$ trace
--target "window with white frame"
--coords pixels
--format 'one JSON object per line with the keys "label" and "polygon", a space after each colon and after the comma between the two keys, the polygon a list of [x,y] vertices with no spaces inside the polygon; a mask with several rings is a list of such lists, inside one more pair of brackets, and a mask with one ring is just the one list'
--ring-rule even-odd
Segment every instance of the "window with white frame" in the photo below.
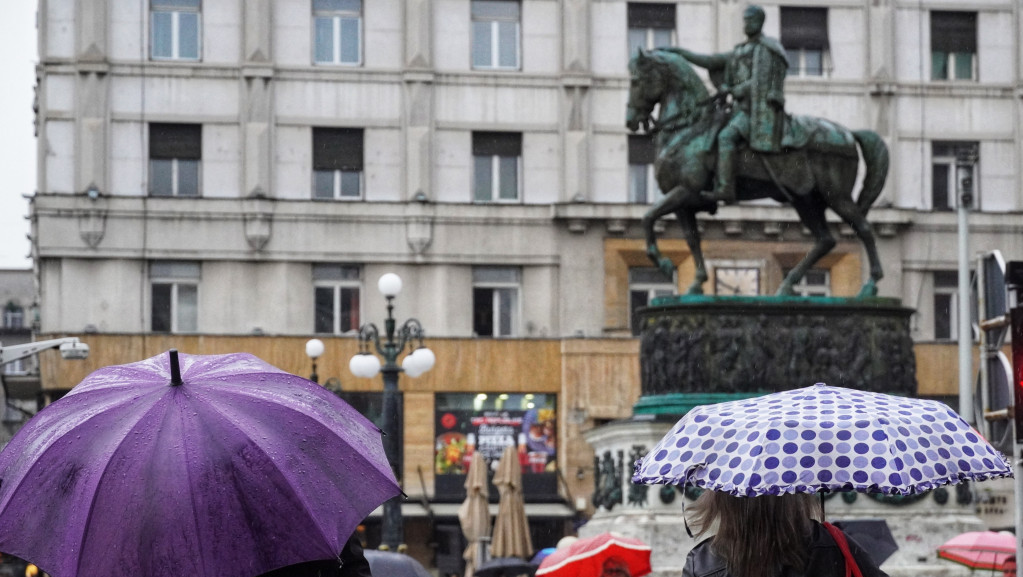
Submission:
{"label": "window with white frame", "polygon": [[649,305],[655,297],[672,296],[677,294],[677,280],[669,279],[657,267],[631,267],[628,272],[629,288],[629,298],[630,324],[633,335],[638,335],[640,328],[636,316],[638,309]]}
{"label": "window with white frame", "polygon": [[977,53],[977,13],[964,11],[931,11],[930,16],[931,54],[931,80],[965,80],[970,81],[978,79],[976,67]]}
{"label": "window with white frame", "polygon": [[958,340],[958,272],[953,270],[946,271],[933,271],[933,306],[934,336],[935,340]]}
{"label": "window with white frame", "polygon": [[828,67],[825,62],[829,59],[828,24],[827,9],[810,7],[784,7],[780,7],[780,40],[786,51],[789,62],[788,75],[796,77],[817,77],[826,75]]}
{"label": "window with white frame", "polygon": [[20,329],[24,327],[24,308],[20,306],[11,300],[3,309],[2,327],[6,329]]}
{"label": "window with white frame", "polygon": [[151,17],[151,59],[156,60],[198,60],[200,56],[201,42],[201,0],[150,0]]}
{"label": "window with white frame", "polygon": [[10,361],[2,365],[2,374],[10,376],[19,376],[27,374],[27,365],[25,361],[27,359],[15,359],[17,360]]}
{"label": "window with white frame", "polygon": [[948,142],[934,141],[932,145],[932,179],[931,183],[932,193],[931,197],[932,211],[946,211],[957,210],[959,203],[959,181],[963,175],[957,174],[959,163],[957,159],[961,156],[971,158],[970,163],[965,165],[972,175],[971,191],[973,196],[972,208],[980,209],[979,183],[976,177],[977,169],[975,161],[979,143],[973,142]]}
{"label": "window with white frame", "polygon": [[672,3],[643,3],[631,2],[627,4],[628,48],[628,54],[630,58],[636,54],[640,48],[649,50],[654,48],[675,45],[676,14],[676,5]]}
{"label": "window with white frame", "polygon": [[200,277],[200,263],[192,261],[153,261],[150,265],[151,303],[151,328],[152,332],[177,333],[189,333],[198,331],[198,292]]}
{"label": "window with white frame", "polygon": [[513,337],[519,335],[519,323],[520,309],[519,298],[521,283],[521,269],[517,267],[473,267],[473,331],[476,336],[503,337]]}
{"label": "window with white frame", "polygon": [[[826,269],[812,268],[808,270],[800,281],[792,287],[794,294],[806,297],[816,296],[821,297],[827,297],[831,296],[830,278],[830,271]],[[783,274],[788,275],[792,269],[784,269]]]}
{"label": "window with white frame", "polygon": [[472,67],[476,69],[496,69],[517,70],[520,66],[520,35],[521,5],[518,0],[471,0],[472,35]]}
{"label": "window with white frame", "polygon": [[522,147],[522,133],[498,132],[474,132],[472,145],[474,161],[474,201],[479,202],[517,202],[520,198],[519,182],[520,162]]}
{"label": "window with white frame", "polygon": [[359,266],[335,264],[314,264],[312,270],[314,290],[315,323],[314,332],[325,334],[342,334],[360,329],[361,270]]}
{"label": "window with white frame", "polygon": [[364,133],[363,129],[341,128],[313,128],[313,199],[357,200],[363,198],[362,182],[364,147]]}
{"label": "window with white frame", "polygon": [[337,65],[359,65],[362,61],[362,0],[313,0],[314,38],[314,60],[316,64]]}
{"label": "window with white frame", "polygon": [[200,124],[149,123],[149,195],[155,196],[196,197],[200,195],[200,180],[202,131]]}
{"label": "window with white frame", "polygon": [[649,135],[628,135],[629,186],[629,202],[639,204],[649,204],[655,199],[658,188],[654,170],[654,164],[656,153],[653,138]]}

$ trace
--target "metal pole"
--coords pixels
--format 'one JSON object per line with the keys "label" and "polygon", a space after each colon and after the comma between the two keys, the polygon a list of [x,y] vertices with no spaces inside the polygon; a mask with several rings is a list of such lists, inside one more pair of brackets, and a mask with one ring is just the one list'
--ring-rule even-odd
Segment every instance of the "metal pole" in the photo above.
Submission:
{"label": "metal pole", "polygon": [[[385,453],[400,487],[402,483],[400,462],[401,440],[398,421],[400,414],[400,394],[398,390],[398,373],[402,370],[390,358],[381,369],[384,384],[382,428],[386,435],[383,440]],[[382,523],[382,543],[388,546],[391,551],[396,551],[404,541],[403,519],[401,509],[402,496],[398,495],[385,502]]]}
{"label": "metal pole", "polygon": [[[400,487],[402,475],[400,459],[402,437],[398,420],[401,413],[400,408],[401,399],[398,387],[398,375],[402,370],[396,361],[402,346],[395,342],[395,321],[393,317],[393,297],[387,297],[387,308],[388,314],[385,324],[386,339],[378,348],[385,361],[381,369],[384,384],[382,426],[385,436],[383,440],[385,453]],[[382,542],[395,552],[404,541],[404,531],[401,507],[402,497],[399,495],[385,502],[382,529]]]}
{"label": "metal pole", "polygon": [[[989,358],[993,357],[996,352],[990,345],[988,339],[988,331],[981,329],[979,333],[979,344],[978,351],[979,363],[978,388],[980,395],[980,408],[976,424],[977,428],[985,438],[990,439],[992,433],[991,424],[984,416],[990,409],[990,391]],[[984,266],[983,257],[979,257],[977,261],[976,268],[978,325],[987,320],[986,315],[987,306],[985,297],[987,288],[985,282]],[[974,407],[976,404],[976,399],[974,399]]]}
{"label": "metal pole", "polygon": [[972,166],[969,162],[968,153],[957,154],[957,188],[959,199],[957,212],[958,228],[958,338],[959,382],[959,413],[971,424],[977,424],[972,394],[972,337],[970,311],[969,260],[969,243],[968,214],[972,199]]}
{"label": "metal pole", "polygon": [[[1021,439],[1015,438],[1016,428],[1013,423],[1012,429],[1013,439],[1013,449],[1012,464],[1015,469],[1014,486],[1014,498],[1015,502],[1014,511],[1014,517],[1016,532],[1016,577],[1023,577],[1023,506],[1020,505],[1023,503],[1023,454],[1020,443]],[[1023,410],[1023,408],[1016,408],[1016,410]]]}

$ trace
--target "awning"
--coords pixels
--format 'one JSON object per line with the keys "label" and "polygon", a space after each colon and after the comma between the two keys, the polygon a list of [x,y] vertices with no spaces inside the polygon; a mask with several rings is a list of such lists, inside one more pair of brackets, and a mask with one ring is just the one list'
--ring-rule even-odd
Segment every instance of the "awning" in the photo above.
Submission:
{"label": "awning", "polygon": [[[576,512],[565,503],[525,503],[526,517],[535,518],[570,518],[575,516]],[[429,507],[435,517],[446,517],[457,518],[457,512],[462,503],[430,503]],[[402,516],[406,518],[417,518],[426,517],[430,514],[421,502],[411,500],[402,504]],[[369,518],[381,518],[383,511],[382,505],[370,513]],[[488,505],[492,516],[497,514],[498,504],[494,503]]]}

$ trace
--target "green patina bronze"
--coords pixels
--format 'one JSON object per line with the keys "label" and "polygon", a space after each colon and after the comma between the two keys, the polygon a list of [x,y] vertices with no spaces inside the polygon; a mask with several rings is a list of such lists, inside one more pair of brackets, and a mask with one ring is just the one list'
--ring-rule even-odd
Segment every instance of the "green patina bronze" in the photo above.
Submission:
{"label": "green patina bronze", "polygon": [[[762,35],[763,12],[753,6],[745,12],[747,40],[730,53],[703,56],[678,47],[639,52],[629,63],[631,80],[626,125],[632,131],[644,130],[653,135],[657,154],[654,165],[658,185],[663,195],[643,217],[648,256],[669,278],[675,271],[675,264],[659,252],[654,226],[657,220],[674,212],[694,259],[695,277],[688,294],[703,294],[702,286],[708,279],[696,217],[697,212],[716,212],[718,200],[730,201],[769,198],[791,205],[814,238],[814,246],[780,284],[778,295],[790,295],[804,273],[837,245],[824,216],[829,208],[854,230],[865,248],[870,266],[870,277],[860,290],[859,297],[874,297],[883,272],[867,213],[884,188],[889,162],[888,148],[878,134],[868,130],[852,131],[825,119],[785,114],[782,75],[784,57],[779,53],[776,41]],[[719,92],[712,98],[691,64],[707,67]],[[865,163],[865,173],[858,199],[852,198],[861,154]]]}
{"label": "green patina bronze", "polygon": [[898,299],[885,298],[784,297],[734,297],[684,296],[656,298],[651,305],[636,312],[640,330],[641,397],[633,410],[638,414],[681,415],[697,405],[742,399],[822,382],[828,385],[907,396],[916,394],[915,358],[909,324],[913,310],[903,307]]}

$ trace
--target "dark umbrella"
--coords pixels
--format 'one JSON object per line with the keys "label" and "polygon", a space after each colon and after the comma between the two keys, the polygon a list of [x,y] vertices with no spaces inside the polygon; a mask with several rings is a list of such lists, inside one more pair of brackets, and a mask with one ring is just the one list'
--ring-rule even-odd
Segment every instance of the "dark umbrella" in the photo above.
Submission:
{"label": "dark umbrella", "polygon": [[475,577],[513,577],[521,575],[534,575],[538,565],[517,557],[500,557],[490,559],[479,566],[475,572]]}
{"label": "dark umbrella", "polygon": [[360,521],[377,506],[400,492],[383,451],[379,430],[356,410],[322,387],[274,367],[248,354],[208,356],[180,355],[175,350],[140,362],[96,370],[63,398],[42,410],[15,436],[0,455],[0,550],[31,561],[52,576],[111,575],[248,577],[305,561],[336,558]]}
{"label": "dark umbrella", "polygon": [[837,521],[833,523],[870,555],[871,559],[879,566],[898,550],[898,546],[885,519],[859,519],[855,520]]}
{"label": "dark umbrella", "polygon": [[432,577],[430,573],[415,559],[403,553],[375,550],[366,550],[364,554],[369,563],[373,575],[384,577]]}

